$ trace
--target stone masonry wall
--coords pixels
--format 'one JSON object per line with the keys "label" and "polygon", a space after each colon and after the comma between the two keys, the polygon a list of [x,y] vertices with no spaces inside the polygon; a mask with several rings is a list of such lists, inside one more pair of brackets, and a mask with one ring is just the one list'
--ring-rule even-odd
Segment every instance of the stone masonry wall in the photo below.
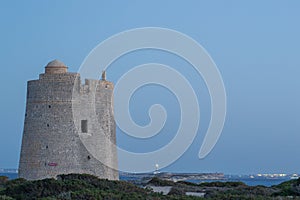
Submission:
{"label": "stone masonry wall", "polygon": [[[117,154],[115,145],[116,141],[115,123],[113,113],[113,84],[107,81],[89,80],[82,86],[79,74],[71,73],[49,74],[45,73],[40,75],[40,80],[29,81],[27,87],[27,98],[25,119],[20,161],[19,168],[19,176],[30,180],[54,177],[59,174],[80,173],[85,173],[95,175],[101,178],[106,178],[114,180],[118,179],[117,164]],[[82,120],[86,120],[87,124],[87,132],[82,132]]]}

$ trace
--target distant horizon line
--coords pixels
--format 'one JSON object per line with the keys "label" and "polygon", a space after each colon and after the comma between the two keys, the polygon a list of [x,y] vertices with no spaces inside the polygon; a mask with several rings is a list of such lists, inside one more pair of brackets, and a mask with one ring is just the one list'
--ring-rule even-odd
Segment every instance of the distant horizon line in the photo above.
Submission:
{"label": "distant horizon line", "polygon": [[[144,173],[140,173],[128,172],[119,171],[119,173],[124,174],[133,174],[137,175],[148,174],[155,174],[155,172],[157,172],[161,174],[167,173],[178,174],[215,174],[232,175],[263,175],[261,176],[270,175],[283,175],[287,176],[296,175],[300,175],[300,173],[296,172],[290,173],[280,172],[282,173],[268,173],[264,172],[252,173],[242,173],[238,174],[234,173],[214,172],[184,172],[166,171],[156,171]],[[18,173],[18,169],[16,168],[0,168],[0,173]]]}

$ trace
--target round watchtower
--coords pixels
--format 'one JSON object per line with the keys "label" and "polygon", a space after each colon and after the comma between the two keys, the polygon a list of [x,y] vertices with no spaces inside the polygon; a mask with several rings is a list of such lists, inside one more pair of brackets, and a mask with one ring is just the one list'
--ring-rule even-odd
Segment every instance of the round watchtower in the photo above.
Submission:
{"label": "round watchtower", "polygon": [[[86,84],[81,84],[79,73],[73,73],[67,72],[67,66],[59,60],[55,60],[48,63],[45,69],[45,73],[39,75],[39,79],[28,81],[27,86],[27,95],[25,119],[19,167],[19,177],[31,180],[50,178],[54,178],[60,174],[80,173],[91,174],[101,178],[110,179],[114,180],[118,179],[117,162],[117,155],[115,145],[110,145],[116,143],[116,131],[113,113],[113,84],[105,80],[86,80]],[[112,143],[107,142],[104,137],[108,138]],[[101,161],[107,161],[107,165]]]}

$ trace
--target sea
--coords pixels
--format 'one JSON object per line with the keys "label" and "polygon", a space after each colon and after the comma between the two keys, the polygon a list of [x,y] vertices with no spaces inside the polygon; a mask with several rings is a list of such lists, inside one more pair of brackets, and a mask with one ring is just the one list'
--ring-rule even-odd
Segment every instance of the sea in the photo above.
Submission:
{"label": "sea", "polygon": [[[223,179],[221,180],[185,180],[188,182],[198,183],[207,182],[214,182],[218,181],[225,182],[242,182],[250,186],[256,186],[260,185],[269,187],[273,185],[277,185],[285,181],[292,180],[288,177],[284,178],[259,178],[253,177],[255,178],[250,178],[246,176],[240,176],[242,177],[234,176],[233,177],[228,175]],[[18,178],[18,174],[16,173],[0,173],[0,176],[7,176],[10,180]],[[132,177],[128,177],[124,175],[120,175],[120,180],[128,181],[132,181],[133,180]]]}
{"label": "sea", "polygon": [[291,180],[290,178],[271,179],[254,178],[224,178],[226,179],[218,180],[187,180],[187,182],[197,183],[210,182],[218,182],[216,181],[225,182],[242,182],[249,186],[260,186],[258,185],[264,186],[271,187],[269,186],[277,185],[283,182]]}
{"label": "sea", "polygon": [[10,180],[18,178],[18,174],[16,173],[0,173],[0,176],[5,176],[9,178]]}

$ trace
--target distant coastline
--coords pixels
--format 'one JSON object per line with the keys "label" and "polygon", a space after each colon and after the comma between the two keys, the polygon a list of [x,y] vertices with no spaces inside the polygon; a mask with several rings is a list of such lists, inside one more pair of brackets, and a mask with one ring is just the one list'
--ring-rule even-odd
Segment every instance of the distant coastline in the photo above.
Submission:
{"label": "distant coastline", "polygon": [[[224,182],[228,181],[231,182],[240,181],[250,186],[255,186],[260,185],[269,186],[276,185],[289,180],[294,179],[299,177],[298,174],[266,174],[244,175],[228,175],[221,173],[179,173],[161,172],[157,174],[153,173],[146,173],[140,174],[128,173],[120,172],[120,180],[128,181],[136,185],[140,185],[149,180],[155,176],[165,180],[176,181],[174,182],[181,181],[185,181],[193,183],[212,182]],[[0,176],[7,176],[10,180],[18,178],[18,169],[0,169]]]}
{"label": "distant coastline", "polygon": [[18,173],[18,169],[6,169],[0,168],[0,173]]}

